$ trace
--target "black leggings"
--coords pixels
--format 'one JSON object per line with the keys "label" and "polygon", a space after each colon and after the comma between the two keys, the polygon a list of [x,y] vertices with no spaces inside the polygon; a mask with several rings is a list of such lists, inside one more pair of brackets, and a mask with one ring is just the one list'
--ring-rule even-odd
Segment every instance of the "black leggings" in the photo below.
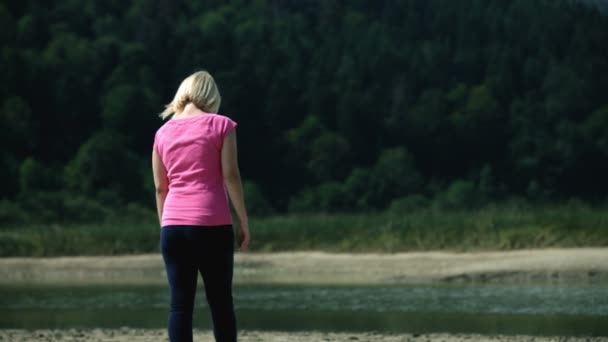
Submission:
{"label": "black leggings", "polygon": [[224,226],[166,226],[161,229],[161,249],[165,265],[170,291],[170,310],[168,324],[169,337],[171,342],[192,342],[192,318],[197,284],[198,272],[200,272],[204,282],[207,301],[209,305],[213,321],[213,331],[217,342],[231,342],[236,341],[236,320],[233,306],[232,289],[233,266],[234,260],[234,233],[231,225]]}

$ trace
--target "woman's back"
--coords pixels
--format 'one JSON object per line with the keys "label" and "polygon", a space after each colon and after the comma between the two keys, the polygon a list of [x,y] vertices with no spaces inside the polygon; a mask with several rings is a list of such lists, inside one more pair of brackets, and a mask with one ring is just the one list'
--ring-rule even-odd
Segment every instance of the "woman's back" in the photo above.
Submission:
{"label": "woman's back", "polygon": [[164,119],[174,116],[156,132],[152,156],[152,168],[156,193],[156,206],[161,225],[160,244],[170,291],[170,307],[168,321],[169,338],[173,342],[192,341],[192,316],[199,272],[202,277],[213,323],[214,336],[218,342],[237,342],[236,321],[232,293],[232,283],[234,260],[234,232],[229,207],[229,198],[232,203],[238,219],[236,235],[239,251],[247,250],[250,238],[249,229],[237,156],[236,123],[227,117],[211,113],[218,113],[221,99],[216,83],[207,71],[198,71],[182,81],[174,98],[160,115]]}
{"label": "woman's back", "polygon": [[211,226],[232,224],[227,195],[225,190],[221,164],[221,152],[224,139],[236,126],[235,122],[225,116],[203,113],[179,119],[171,119],[156,132],[154,148],[159,155],[166,169],[169,189],[164,205],[161,225],[188,225]]}

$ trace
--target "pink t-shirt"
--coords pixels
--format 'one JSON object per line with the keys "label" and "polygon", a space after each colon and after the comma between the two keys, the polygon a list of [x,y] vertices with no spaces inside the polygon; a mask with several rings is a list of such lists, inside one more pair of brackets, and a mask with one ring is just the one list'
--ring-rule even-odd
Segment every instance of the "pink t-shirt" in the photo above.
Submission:
{"label": "pink t-shirt", "polygon": [[161,226],[176,225],[195,225],[212,226],[232,224],[227,193],[225,188],[221,165],[221,150],[224,138],[237,124],[227,117],[215,114],[203,114],[181,119],[171,119],[155,132],[154,149],[159,155],[167,171],[169,187],[162,214]]}

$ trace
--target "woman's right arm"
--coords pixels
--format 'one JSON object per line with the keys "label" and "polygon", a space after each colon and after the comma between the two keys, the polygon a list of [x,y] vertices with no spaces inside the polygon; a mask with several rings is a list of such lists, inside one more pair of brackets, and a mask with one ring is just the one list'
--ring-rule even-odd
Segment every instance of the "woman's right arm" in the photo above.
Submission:
{"label": "woman's right arm", "polygon": [[152,154],[152,162],[153,176],[155,188],[156,198],[157,211],[159,222],[162,226],[162,215],[164,208],[164,204],[168,191],[168,180],[166,170],[164,165],[158,153],[154,150]]}
{"label": "woman's right arm", "polygon": [[237,148],[237,143],[235,130],[232,130],[224,139],[221,152],[221,160],[223,176],[227,191],[238,218],[239,222],[237,233],[237,240],[240,252],[247,249],[250,239],[248,219],[244,198],[242,182],[238,165]]}

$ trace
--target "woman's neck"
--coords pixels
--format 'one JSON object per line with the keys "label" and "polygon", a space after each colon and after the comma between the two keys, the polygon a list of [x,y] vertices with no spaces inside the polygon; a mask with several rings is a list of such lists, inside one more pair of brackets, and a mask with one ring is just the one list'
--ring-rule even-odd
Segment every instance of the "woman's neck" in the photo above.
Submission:
{"label": "woman's neck", "polygon": [[192,103],[188,103],[181,112],[176,112],[173,117],[174,118],[184,118],[202,114],[204,114],[205,113]]}

